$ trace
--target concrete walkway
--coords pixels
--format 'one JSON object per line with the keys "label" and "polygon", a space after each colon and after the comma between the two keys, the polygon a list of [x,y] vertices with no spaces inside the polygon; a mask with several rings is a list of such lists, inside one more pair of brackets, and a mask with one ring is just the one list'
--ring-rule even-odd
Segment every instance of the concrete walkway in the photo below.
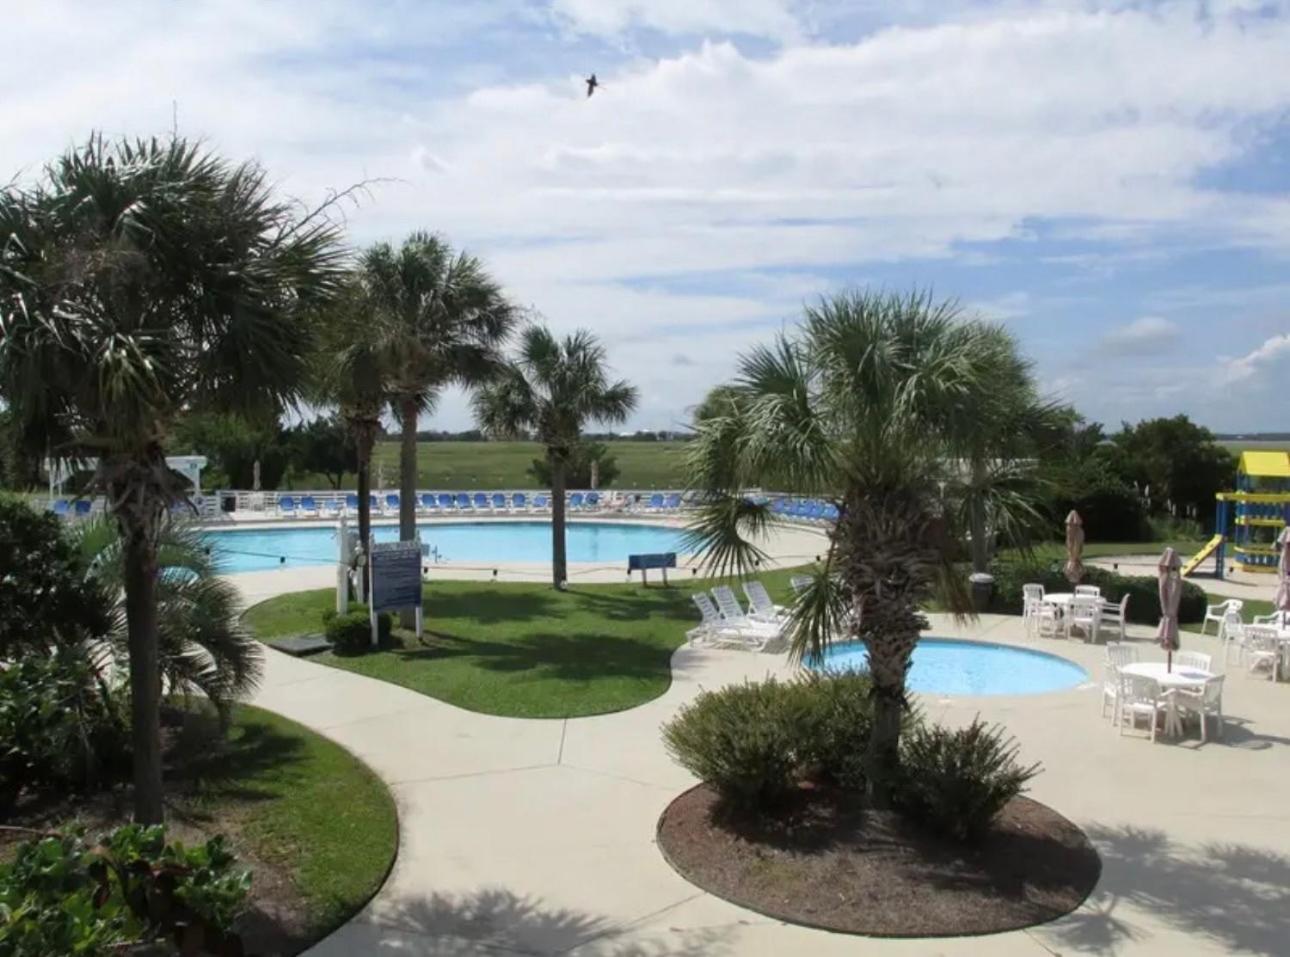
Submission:
{"label": "concrete walkway", "polygon": [[[1096,892],[1077,913],[1046,926],[982,939],[882,940],[835,935],[782,924],[713,898],[674,874],[654,846],[655,823],[668,802],[693,780],[666,757],[658,726],[701,688],[787,670],[783,657],[683,649],[674,656],[674,685],[661,699],[617,715],[570,720],[517,720],[473,714],[389,684],[269,652],[265,683],[255,703],[301,721],[354,751],[388,782],[398,801],[401,830],[398,861],[386,885],[359,916],[309,952],[312,957],[351,955],[571,955],[577,957],[872,954],[899,957],[1113,954],[1290,954],[1290,686],[1233,673],[1224,696],[1229,719],[1223,742],[1149,743],[1143,733],[1120,737],[1099,714],[1099,685],[1048,695],[921,700],[934,719],[966,723],[976,714],[1003,723],[1020,740],[1024,759],[1045,764],[1031,794],[1081,824],[1101,849],[1105,868]],[[938,617],[930,633],[1030,645],[1016,619],[992,617],[964,629]],[[1070,658],[1100,677],[1102,649],[1045,639],[1037,645]],[[1184,646],[1212,651],[1213,641],[1184,636]],[[1144,643],[1144,659],[1159,654]]]}

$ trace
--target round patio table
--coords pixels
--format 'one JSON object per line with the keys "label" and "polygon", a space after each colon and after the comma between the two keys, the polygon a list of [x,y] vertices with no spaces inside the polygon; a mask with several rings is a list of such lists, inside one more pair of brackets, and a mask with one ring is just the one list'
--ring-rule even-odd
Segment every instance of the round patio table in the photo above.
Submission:
{"label": "round patio table", "polygon": [[[1195,668],[1175,666],[1171,670],[1167,670],[1166,662],[1136,662],[1120,666],[1121,673],[1150,678],[1157,681],[1163,688],[1170,690],[1203,691],[1207,681],[1216,676],[1211,672]],[[1166,735],[1181,735],[1181,720],[1173,696],[1167,696],[1165,731]]]}

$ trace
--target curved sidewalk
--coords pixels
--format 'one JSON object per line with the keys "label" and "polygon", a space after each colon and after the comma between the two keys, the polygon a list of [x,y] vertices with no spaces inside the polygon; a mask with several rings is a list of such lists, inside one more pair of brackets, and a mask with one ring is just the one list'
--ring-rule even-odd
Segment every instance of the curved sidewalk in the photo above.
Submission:
{"label": "curved sidewalk", "polygon": [[[1143,735],[1119,737],[1098,714],[1100,685],[1050,695],[922,700],[931,718],[964,723],[978,713],[1017,735],[1025,760],[1045,763],[1032,794],[1085,827],[1103,852],[1104,871],[1096,893],[1075,914],[1043,927],[981,939],[883,940],[842,936],[785,925],[713,898],[675,875],[653,845],[656,820],[669,801],[693,780],[663,752],[658,726],[701,688],[787,670],[782,657],[683,649],[673,657],[674,683],[662,698],[620,714],[567,720],[506,719],[471,713],[389,684],[269,651],[265,681],[255,703],[301,721],[353,750],[389,783],[398,803],[401,835],[398,861],[386,885],[357,917],[310,951],[311,957],[351,955],[556,955],[615,957],[788,954],[961,955],[1184,954],[1287,953],[1290,928],[1290,687],[1233,674],[1224,700],[1231,719],[1225,743],[1149,743]],[[938,616],[932,632],[1024,644],[1017,619],[991,617],[965,630]],[[1101,648],[1045,640],[1039,647],[1071,657],[1100,678]]]}

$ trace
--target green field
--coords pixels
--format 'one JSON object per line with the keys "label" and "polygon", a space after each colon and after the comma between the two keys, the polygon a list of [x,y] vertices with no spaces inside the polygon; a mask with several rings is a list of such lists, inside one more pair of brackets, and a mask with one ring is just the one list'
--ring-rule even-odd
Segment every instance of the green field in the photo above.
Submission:
{"label": "green field", "polygon": [[1219,440],[1220,444],[1236,455],[1245,450],[1272,451],[1278,450],[1290,452],[1290,440]]}
{"label": "green field", "polygon": [[[418,447],[418,489],[528,489],[538,487],[527,471],[532,461],[545,453],[537,442],[445,442],[421,442]],[[684,442],[616,441],[607,444],[621,472],[612,486],[621,489],[668,489],[684,487],[682,456]],[[397,442],[379,442],[374,454],[373,487],[397,487],[399,471],[399,447]],[[296,489],[317,489],[329,487],[325,478],[307,475],[292,477],[288,487]],[[354,488],[354,476],[346,475],[345,487]],[[378,482],[383,473],[383,486]]]}

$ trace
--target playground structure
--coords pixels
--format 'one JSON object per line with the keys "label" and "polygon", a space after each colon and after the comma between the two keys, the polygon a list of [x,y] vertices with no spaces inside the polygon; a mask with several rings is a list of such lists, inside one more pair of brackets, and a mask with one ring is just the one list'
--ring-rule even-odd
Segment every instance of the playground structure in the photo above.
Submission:
{"label": "playground structure", "polygon": [[1241,453],[1236,491],[1217,493],[1215,536],[1184,566],[1183,575],[1190,574],[1211,555],[1215,557],[1217,578],[1223,578],[1227,561],[1239,570],[1258,573],[1275,573],[1277,569],[1277,542],[1290,524],[1290,451],[1248,450]]}

